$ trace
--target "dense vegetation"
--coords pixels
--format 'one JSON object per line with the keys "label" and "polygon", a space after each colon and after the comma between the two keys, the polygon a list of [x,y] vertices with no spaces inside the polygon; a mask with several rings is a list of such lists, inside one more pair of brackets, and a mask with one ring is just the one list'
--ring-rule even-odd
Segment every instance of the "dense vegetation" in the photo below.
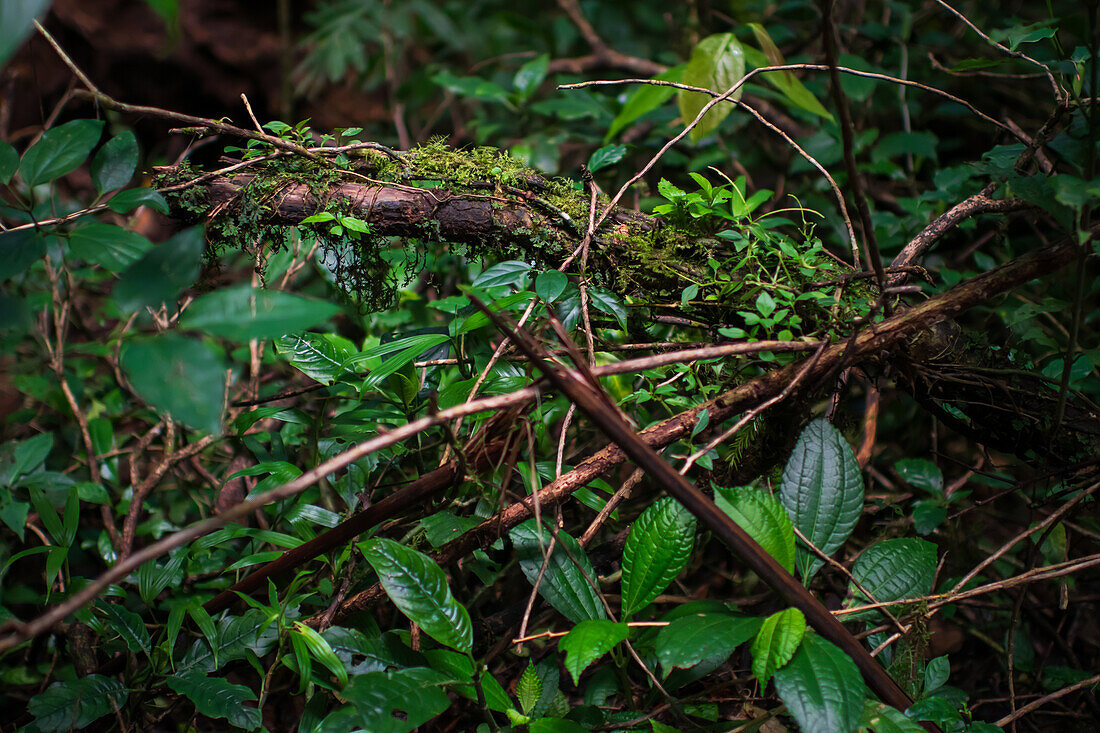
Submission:
{"label": "dense vegetation", "polygon": [[[602,3],[565,0],[523,13],[503,2],[317,0],[299,19],[288,1],[275,4],[271,28],[239,18],[231,36],[258,33],[280,51],[265,102],[212,110],[153,106],[115,78],[97,79],[65,38],[89,18],[43,2],[6,3],[0,15],[0,59],[10,91],[39,78],[34,105],[0,107],[0,665],[3,730],[737,730],[876,731],[1091,730],[1096,722],[1100,456],[1100,282],[1096,277],[1098,3],[1055,2],[990,9],[979,3]],[[187,74],[206,3],[118,2],[163,38],[163,58]],[[376,111],[322,128],[342,94]]]}

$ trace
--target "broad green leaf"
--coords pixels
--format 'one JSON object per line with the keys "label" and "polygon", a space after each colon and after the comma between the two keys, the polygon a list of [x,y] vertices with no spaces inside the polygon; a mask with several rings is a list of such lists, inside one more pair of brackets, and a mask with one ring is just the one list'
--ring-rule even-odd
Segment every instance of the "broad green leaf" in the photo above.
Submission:
{"label": "broad green leaf", "polygon": [[589,159],[587,166],[590,172],[595,172],[618,163],[624,156],[627,149],[625,145],[606,145],[593,152]]}
{"label": "broad green leaf", "polygon": [[[596,575],[583,549],[573,538],[563,531],[558,531],[558,538],[539,586],[539,594],[556,609],[575,623],[591,619],[607,619],[605,609],[587,579],[595,580]],[[540,532],[533,519],[514,527],[510,535],[521,569],[528,581],[534,584],[542,567],[544,551],[549,550],[552,537],[551,532],[544,527]],[[570,556],[580,564],[580,569],[570,560]]]}
{"label": "broad green leaf", "polygon": [[867,699],[864,703],[864,707],[859,720],[859,729],[868,728],[874,733],[924,733],[925,729],[896,709],[873,699]]}
{"label": "broad green leaf", "polygon": [[[664,104],[677,90],[673,87],[646,84],[639,87],[631,92],[618,115],[613,119],[604,138],[605,142],[611,140],[618,132],[638,119]],[[678,82],[682,80],[684,65],[678,65],[653,78],[656,80]]]}
{"label": "broad green leaf", "polygon": [[531,264],[521,261],[513,260],[502,262],[489,268],[475,279],[472,285],[479,288],[495,287],[509,285],[522,288],[527,281],[528,273],[534,268]]}
{"label": "broad green leaf", "polygon": [[46,252],[45,240],[36,230],[26,229],[16,231],[0,232],[0,282],[23,273],[36,261],[44,256]]}
{"label": "broad green leaf", "polygon": [[357,351],[351,342],[336,334],[303,333],[277,337],[274,342],[277,353],[293,366],[318,382],[329,385],[346,372],[344,362]]}
{"label": "broad green leaf", "polygon": [[918,534],[926,535],[935,530],[946,518],[946,509],[940,501],[929,499],[924,499],[913,502],[912,514],[914,529]]}
{"label": "broad green leaf", "polygon": [[[814,95],[789,71],[778,71],[764,73],[764,79],[786,96],[789,101],[799,107],[832,122],[834,118],[822,105]],[[754,68],[783,65],[787,63],[776,45],[764,27],[756,23],[748,23],[762,51],[747,47],[743,48],[746,60]]]}
{"label": "broad green leaf", "polygon": [[355,676],[341,692],[341,697],[349,702],[350,706],[327,718],[323,730],[364,730],[373,733],[406,733],[416,729],[447,709],[451,702],[442,686],[451,681],[449,677],[437,671],[422,667],[396,670],[391,672],[375,671]]}
{"label": "broad green leaf", "polygon": [[19,161],[19,157],[17,152],[13,146],[6,142],[0,140],[0,185],[5,185],[9,183],[12,177],[18,168]]}
{"label": "broad green leaf", "polygon": [[715,499],[717,506],[739,525],[787,571],[793,573],[795,560],[795,538],[790,517],[776,498],[753,487],[716,488]]}
{"label": "broad green leaf", "polygon": [[202,342],[173,332],[167,332],[152,337],[132,340],[124,345],[121,355],[121,366],[135,391],[154,408],[169,415],[190,427],[209,433],[220,433],[226,382],[226,367],[220,356]]}
{"label": "broad green leaf", "polygon": [[947,681],[950,675],[950,663],[947,656],[943,655],[930,660],[926,666],[923,683],[922,694],[926,696],[943,686]]}
{"label": "broad green leaf", "polygon": [[499,85],[489,80],[478,77],[456,77],[450,72],[445,70],[433,75],[432,81],[459,96],[503,104],[510,108],[514,107],[509,100],[507,91]]}
{"label": "broad green leaf", "polygon": [[528,727],[528,733],[586,733],[589,729],[569,719],[548,717],[538,719],[531,722]]}
{"label": "broad green leaf", "polygon": [[55,682],[43,692],[32,698],[28,704],[28,711],[35,716],[35,726],[44,733],[67,733],[73,730],[83,730],[101,717],[110,713],[117,707],[123,708],[129,692],[118,680],[101,675],[93,674],[70,682]]}
{"label": "broad green leaf", "polygon": [[760,631],[762,620],[754,617],[742,617],[719,613],[697,613],[674,619],[657,635],[656,650],[659,661],[667,674],[673,667],[689,668],[712,656],[728,656],[736,647],[754,637]]}
{"label": "broad green leaf", "polygon": [[20,175],[26,184],[33,187],[50,181],[72,172],[82,164],[99,141],[104,124],[101,120],[80,119],[65,123],[46,131],[40,139],[24,153],[19,168]]}
{"label": "broad green leaf", "polygon": [[523,64],[514,76],[513,85],[519,94],[521,99],[525,101],[535,93],[545,78],[548,70],[549,54],[542,54],[534,59]]}
{"label": "broad green leaf", "polygon": [[554,303],[564,292],[568,284],[568,279],[566,275],[559,271],[555,270],[549,270],[539,274],[536,278],[535,283],[535,289],[537,296],[547,303]]}
{"label": "broad green leaf", "polygon": [[172,301],[181,291],[194,283],[199,277],[205,242],[200,228],[192,227],[155,246],[127,268],[116,283],[112,295],[117,305],[123,312],[133,312],[147,306],[158,307],[161,303]]}
{"label": "broad green leaf", "polygon": [[151,647],[151,639],[143,621],[139,615],[119,605],[104,602],[97,604],[97,608],[105,617],[107,626],[115,631],[131,652],[149,654]]}
{"label": "broad green leaf", "polygon": [[567,654],[563,665],[573,678],[575,684],[579,684],[579,678],[586,668],[618,644],[627,638],[629,629],[626,623],[617,623],[604,619],[594,619],[580,622],[568,633],[559,639],[558,650]]}
{"label": "broad green leaf", "polygon": [[603,288],[595,287],[589,289],[590,301],[593,307],[615,318],[619,325],[624,331],[627,330],[627,315],[626,310],[620,298],[612,292]]}
{"label": "broad green leaf", "polygon": [[[709,36],[698,43],[693,50],[689,61],[683,72],[682,79],[684,84],[709,89],[720,94],[724,93],[743,77],[745,69],[744,54],[740,43],[732,33],[722,33]],[[740,99],[741,87],[726,101],[718,102],[690,132],[691,139],[696,142],[713,132],[734,107],[733,100]],[[683,124],[690,124],[712,98],[701,93],[679,90],[678,102]]]}
{"label": "broad green leaf", "polygon": [[253,701],[257,699],[256,695],[250,688],[243,685],[234,684],[223,678],[210,676],[202,672],[193,670],[188,672],[175,674],[166,678],[166,682],[171,689],[192,701],[197,712],[211,718],[226,718],[232,725],[250,730],[258,727],[261,722],[261,713],[257,708],[244,706],[245,701]]}
{"label": "broad green leaf", "polygon": [[[429,649],[424,654],[433,669],[450,675],[453,679],[473,682],[474,676],[473,660],[467,655],[450,649]],[[485,706],[492,710],[503,713],[513,708],[512,702],[505,690],[489,672],[483,671],[480,677]],[[461,684],[454,687],[455,691],[470,700],[478,700],[478,695],[474,684]]]}
{"label": "broad green leaf", "polygon": [[112,197],[107,203],[108,207],[116,213],[127,213],[143,205],[163,214],[168,214],[169,208],[166,200],[160,192],[148,187],[126,189]]}
{"label": "broad green leaf", "polygon": [[54,446],[54,437],[52,432],[45,432],[16,443],[13,453],[12,461],[6,483],[15,483],[19,477],[34,471],[42,466]]}
{"label": "broad green leaf", "polygon": [[340,311],[340,307],[334,304],[301,296],[286,292],[253,288],[247,284],[213,292],[196,300],[181,318],[181,328],[197,330],[236,341],[275,338],[304,330],[322,323]]}
{"label": "broad green leaf", "polygon": [[858,669],[853,661],[832,643],[814,634],[808,634],[791,662],[775,673],[775,683],[780,699],[784,702],[804,733],[847,733],[856,729],[863,708],[866,690]]}
{"label": "broad green leaf", "polygon": [[278,633],[267,614],[257,609],[250,609],[240,616],[220,619],[217,623],[217,660],[206,640],[197,640],[175,667],[178,674],[193,671],[209,674],[231,661],[244,658],[249,651],[261,657],[273,648],[278,639]]}
{"label": "broad green leaf", "polygon": [[364,555],[378,574],[381,585],[399,610],[435,640],[447,646],[466,652],[472,650],[472,627],[469,615],[465,608],[455,600],[448,586],[444,571],[427,556],[389,539],[379,538],[368,542]]}
{"label": "broad green leaf", "polygon": [[943,495],[943,475],[941,470],[932,462],[926,459],[918,458],[907,458],[899,460],[894,463],[894,469],[906,483],[915,488],[922,489],[935,496]]}
{"label": "broad green leaf", "polygon": [[[882,541],[871,546],[860,555],[852,569],[852,576],[879,602],[924,596],[931,592],[937,563],[937,546],[918,538],[896,538]],[[854,583],[850,583],[849,592],[851,599],[847,605],[856,606],[870,602]],[[873,610],[862,614],[856,614],[847,618],[871,616],[878,615]]]}
{"label": "broad green leaf", "polygon": [[[779,497],[794,525],[813,545],[827,555],[831,555],[842,545],[856,525],[863,507],[864,489],[861,474],[852,449],[841,433],[823,419],[815,419],[803,430],[782,475]],[[808,584],[823,562],[800,545],[796,560],[804,585]]]}
{"label": "broad green leaf", "polygon": [[30,504],[28,502],[18,501],[12,498],[10,492],[0,493],[0,519],[19,536],[21,542],[25,539],[26,519],[29,513]]}
{"label": "broad green leaf", "polygon": [[772,614],[764,620],[752,646],[753,672],[763,688],[776,670],[781,668],[791,660],[803,639],[806,623],[803,613],[799,609],[791,607]]}
{"label": "broad green leaf", "polygon": [[69,249],[73,256],[93,264],[99,265],[115,273],[120,273],[153,247],[152,243],[143,236],[112,224],[96,222],[77,227],[69,236]]}
{"label": "broad green leaf", "polygon": [[132,131],[127,130],[113,137],[103,145],[93,158],[90,168],[91,177],[97,191],[101,194],[123,187],[130,181],[137,167],[139,152],[136,137]]}
{"label": "broad green leaf", "polygon": [[624,546],[622,566],[622,616],[626,618],[643,609],[672,582],[687,564],[693,547],[696,524],[696,518],[671,497],[662,497],[645,510],[634,523]]}
{"label": "broad green leaf", "polygon": [[50,4],[49,0],[4,0],[0,5],[0,67],[4,66],[33,29],[33,22],[37,17],[46,12]]}

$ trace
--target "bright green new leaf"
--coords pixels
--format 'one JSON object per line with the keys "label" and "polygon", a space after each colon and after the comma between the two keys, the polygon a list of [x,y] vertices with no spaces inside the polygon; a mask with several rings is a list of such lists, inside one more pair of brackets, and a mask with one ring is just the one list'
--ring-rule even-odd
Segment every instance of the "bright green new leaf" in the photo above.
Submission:
{"label": "bright green new leaf", "polygon": [[[681,78],[684,84],[708,89],[722,95],[744,76],[745,64],[742,46],[733,34],[722,33],[709,36],[696,45]],[[690,132],[691,139],[696,142],[713,132],[734,107],[733,101],[740,98],[742,89],[738,88],[727,100],[715,104]],[[713,98],[702,93],[680,90],[677,95],[682,121],[686,126],[694,121],[699,113]]]}
{"label": "bright green new leaf", "polygon": [[728,656],[739,645],[757,635],[761,627],[762,620],[754,617],[742,617],[719,613],[696,613],[674,619],[658,633],[656,646],[657,656],[666,673],[674,667],[689,668],[706,659],[716,656]]}
{"label": "bright green new leaf", "polygon": [[542,683],[536,671],[533,663],[529,662],[517,684],[516,691],[517,698],[524,714],[529,714],[542,695]]}
{"label": "bright green new leaf", "polygon": [[527,281],[528,273],[533,269],[532,265],[526,262],[515,260],[510,260],[498,264],[482,272],[472,283],[473,287],[482,288],[505,286],[510,285],[521,289]]}
{"label": "bright green new leaf", "polygon": [[625,618],[644,608],[671,583],[687,564],[693,547],[696,524],[696,518],[671,497],[662,497],[646,509],[635,522],[624,546],[622,568],[622,613]]}
{"label": "bright green new leaf", "polygon": [[874,733],[924,733],[925,729],[896,709],[873,699],[867,699],[864,703],[864,707],[859,720],[859,729],[868,728]]}
{"label": "bright green new leaf", "polygon": [[191,671],[180,674],[171,675],[165,679],[171,689],[192,701],[197,712],[211,718],[226,718],[232,725],[250,730],[258,727],[261,721],[261,713],[257,708],[244,706],[245,701],[253,701],[257,699],[256,694],[249,688],[243,685],[234,684],[223,678],[210,676],[199,671]]}
{"label": "bright green new leaf", "polygon": [[197,330],[236,341],[275,338],[319,325],[340,311],[340,307],[334,304],[286,292],[253,288],[247,284],[212,292],[196,300],[181,318],[181,328]]}
{"label": "bright green new leaf", "polygon": [[[937,564],[937,546],[919,538],[895,538],[876,543],[862,553],[852,568],[852,575],[873,597],[875,601],[882,602],[924,596],[931,592]],[[847,605],[856,606],[871,602],[854,583],[850,583],[849,592],[851,599]],[[876,615],[873,611],[855,616]]]}
{"label": "bright green new leaf", "polygon": [[136,137],[132,131],[127,130],[111,138],[102,146],[93,158],[90,168],[91,177],[97,191],[101,194],[123,187],[130,181],[137,167],[139,152]]}
{"label": "bright green new leaf", "polygon": [[784,702],[804,733],[848,733],[855,730],[863,709],[866,690],[858,669],[853,661],[836,646],[815,634],[808,634],[790,663],[775,672],[775,683],[780,699]]}
{"label": "bright green new leaf", "polygon": [[514,76],[513,85],[519,94],[521,99],[525,101],[533,95],[546,77],[549,61],[549,54],[542,54],[534,59],[523,64]]}
{"label": "bright green new leaf", "polygon": [[399,610],[436,641],[460,651],[469,652],[472,648],[472,626],[468,612],[453,596],[447,584],[446,576],[442,569],[426,555],[389,539],[379,538],[368,542],[365,556],[377,573],[382,586]]}
{"label": "bright green new leaf", "polygon": [[343,663],[337,656],[327,641],[315,630],[300,622],[295,622],[290,634],[299,636],[307,649],[311,657],[320,662],[335,676],[341,688],[348,683],[348,673]]}
{"label": "bright green new leaf", "polygon": [[35,716],[35,726],[44,733],[67,733],[73,730],[83,730],[101,717],[125,705],[129,690],[116,679],[97,674],[93,674],[70,682],[55,682],[43,692],[32,698],[28,704],[28,711]]}
{"label": "bright green new leaf", "polygon": [[590,172],[596,172],[602,169],[613,165],[621,160],[624,156],[627,149],[625,145],[606,145],[593,152],[589,159],[587,166]]}
{"label": "bright green new leaf", "polygon": [[[863,507],[864,489],[859,467],[852,449],[841,433],[822,418],[808,424],[801,434],[783,472],[779,497],[794,525],[813,545],[827,555],[831,555],[842,545],[856,525]],[[804,584],[808,584],[823,562],[804,548],[799,547],[796,561]]]}
{"label": "bright green new leaf", "polygon": [[[822,105],[814,95],[789,71],[765,72],[764,79],[786,96],[789,101],[799,107],[832,122],[834,118]],[[761,48],[761,52],[747,46],[743,48],[747,63],[755,68],[783,65],[787,63],[782,54],[764,27],[756,23],[748,23]]]}
{"label": "bright green new leaf", "polygon": [[226,367],[220,356],[201,341],[187,338],[173,331],[149,337],[128,341],[121,351],[121,366],[135,391],[151,406],[196,429],[209,433],[220,433],[226,382]]}
{"label": "bright green new leaf", "polygon": [[629,631],[627,623],[617,623],[604,619],[594,619],[580,622],[568,633],[559,639],[558,649],[566,654],[564,665],[573,678],[575,684],[579,684],[579,679],[584,670],[619,643],[626,639]]}
{"label": "bright green new leaf", "polygon": [[116,283],[112,294],[116,303],[123,312],[132,312],[173,300],[179,293],[197,280],[201,270],[201,258],[206,244],[200,228],[192,227],[181,232],[165,242],[154,247],[127,268]]}
{"label": "bright green new leaf", "polygon": [[752,646],[753,672],[763,688],[776,670],[781,668],[791,660],[803,639],[806,623],[803,613],[799,609],[791,607],[772,614],[764,620]]}
{"label": "bright green new leaf", "polygon": [[40,139],[24,153],[19,168],[20,175],[26,184],[33,187],[50,181],[72,172],[82,164],[99,141],[104,124],[101,120],[80,119],[68,122],[46,131]]}
{"label": "bright green new leaf", "polygon": [[[591,619],[607,619],[606,611],[588,581],[595,581],[596,575],[583,549],[573,538],[563,531],[558,531],[554,549],[538,587],[540,595],[556,609],[575,623]],[[551,532],[544,527],[540,533],[533,519],[514,528],[509,534],[516,552],[521,569],[530,583],[534,584],[538,578],[543,562],[544,552],[549,551],[552,538]],[[579,563],[580,569],[573,561]]]}
{"label": "bright green new leaf", "polygon": [[120,273],[153,247],[152,243],[145,237],[112,224],[95,222],[78,227],[72,232],[68,241],[69,249],[73,256],[93,264],[99,265],[115,273]]}
{"label": "bright green new leaf", "polygon": [[795,560],[795,537],[790,517],[776,498],[760,490],[750,487],[719,488],[715,491],[715,503],[789,572],[793,573]]}
{"label": "bright green new leaf", "polygon": [[535,290],[538,297],[548,304],[556,301],[564,292],[568,284],[568,279],[566,275],[559,271],[555,270],[549,270],[539,274],[536,278],[535,283]]}

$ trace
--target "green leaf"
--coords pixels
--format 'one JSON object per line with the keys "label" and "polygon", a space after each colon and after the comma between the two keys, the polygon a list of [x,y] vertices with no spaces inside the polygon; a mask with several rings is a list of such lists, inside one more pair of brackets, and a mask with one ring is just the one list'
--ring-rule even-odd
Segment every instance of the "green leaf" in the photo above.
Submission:
{"label": "green leaf", "polygon": [[935,496],[941,496],[943,492],[943,473],[932,461],[920,458],[907,458],[899,460],[894,463],[894,469],[906,483],[915,488],[922,489]]}
{"label": "green leaf", "polygon": [[90,174],[97,191],[101,194],[123,187],[130,181],[137,167],[139,152],[136,137],[132,131],[127,130],[109,139],[95,155],[90,166]]}
{"label": "green leaf", "polygon": [[622,613],[625,619],[644,608],[666,588],[684,568],[689,560],[693,546],[696,527],[696,518],[671,497],[662,497],[645,510],[634,523],[623,550],[622,573]]}
{"label": "green leaf", "polygon": [[739,525],[787,571],[793,573],[795,560],[795,538],[791,521],[783,507],[776,498],[760,490],[747,487],[717,488],[715,498],[717,506]]}
{"label": "green leaf", "polygon": [[[842,545],[856,525],[863,507],[864,487],[858,464],[851,448],[840,432],[822,418],[808,424],[801,434],[783,472],[779,494],[779,498],[798,530],[816,547],[827,555],[831,555]],[[800,545],[796,561],[804,584],[808,584],[823,562]]]}
{"label": "green leaf", "polygon": [[[789,71],[765,72],[764,79],[786,96],[789,101],[799,107],[832,122],[834,118],[808,89]],[[762,50],[758,51],[747,46],[743,48],[747,63],[756,68],[783,65],[787,63],[776,45],[762,25],[755,23],[748,24]]]}
{"label": "green leaf", "polygon": [[926,535],[935,530],[946,519],[946,509],[939,501],[927,499],[914,502],[912,510],[912,516],[914,524],[914,530],[919,534]]}
{"label": "green leaf", "polygon": [[46,252],[45,240],[36,230],[26,229],[16,231],[0,232],[0,282],[23,273],[35,262],[43,257]]}
{"label": "green leaf", "polygon": [[859,721],[859,729],[868,728],[874,733],[924,733],[925,729],[896,709],[873,699],[866,699]]}
{"label": "green leaf", "polygon": [[127,213],[143,205],[163,214],[168,214],[169,208],[166,200],[160,192],[148,187],[141,187],[122,191],[115,195],[107,202],[110,209],[117,213]]}
{"label": "green leaf", "polygon": [[[618,132],[638,119],[664,104],[676,91],[675,87],[652,85],[642,85],[630,94],[618,115],[613,119],[605,136],[605,142],[611,140]],[[656,80],[681,82],[684,65],[678,65],[653,78]]]}
{"label": "green leaf", "polygon": [[784,702],[804,733],[845,733],[855,730],[862,711],[866,690],[859,672],[854,662],[836,646],[815,634],[808,634],[791,662],[775,673],[775,683],[780,699]]}
{"label": "green leaf", "polygon": [[6,142],[0,140],[0,185],[5,185],[9,183],[12,177],[18,168],[19,161],[19,157],[17,152],[13,146]]}
{"label": "green leaf", "polygon": [[69,250],[76,257],[105,268],[114,273],[120,273],[153,247],[152,243],[142,235],[128,231],[116,225],[96,222],[81,226],[71,233],[69,239]]}
{"label": "green leaf", "polygon": [[195,429],[214,434],[220,433],[226,382],[226,367],[220,356],[202,342],[182,336],[173,331],[146,338],[130,340],[122,349],[121,366],[137,394],[156,409]]}
{"label": "green leaf", "polygon": [[589,159],[587,166],[588,170],[593,173],[617,163],[624,157],[627,149],[625,145],[606,145],[593,152]]}
{"label": "green leaf", "polygon": [[[852,568],[852,576],[879,602],[924,596],[931,592],[937,564],[937,546],[918,538],[895,538],[876,543],[861,554]],[[849,606],[861,605],[870,602],[854,583],[850,583],[849,592],[851,599]],[[846,618],[876,616],[877,612],[869,611],[863,614],[855,614]]]}
{"label": "green leaf", "polygon": [[943,686],[948,680],[950,673],[950,663],[947,656],[943,655],[935,658],[929,661],[925,670],[922,694],[926,696]]}
{"label": "green leaf", "polygon": [[346,359],[357,351],[351,342],[336,334],[321,334],[305,332],[276,338],[274,342],[277,353],[290,364],[313,379],[329,386],[339,377],[348,371],[344,365]]}
{"label": "green leaf", "polygon": [[369,542],[364,554],[378,575],[381,584],[398,609],[436,641],[464,652],[472,650],[472,625],[465,607],[456,601],[451,593],[443,570],[427,556],[389,539],[379,538]]}
{"label": "green leaf", "polygon": [[[744,54],[740,43],[732,33],[722,33],[709,36],[698,43],[693,50],[689,61],[681,78],[684,84],[708,89],[720,94],[725,92],[743,77],[745,69]],[[733,100],[740,99],[741,87],[729,99],[714,106],[690,132],[690,136],[694,143],[713,132],[734,107]],[[711,101],[711,97],[698,92],[679,90],[678,102],[682,120],[685,125],[690,124],[706,104]]]}
{"label": "green leaf", "polygon": [[33,21],[39,16],[46,12],[50,4],[50,0],[4,0],[0,5],[0,67],[4,66],[33,29]]}
{"label": "green leaf", "polygon": [[374,733],[406,733],[416,729],[447,709],[452,703],[440,685],[450,682],[450,678],[434,670],[420,667],[396,670],[391,672],[375,671],[355,676],[341,692],[341,696],[352,705],[326,718],[324,730],[365,730]]}
{"label": "green leaf", "polygon": [[97,605],[97,609],[105,616],[107,626],[116,632],[131,652],[149,654],[151,647],[151,641],[150,636],[140,616],[119,605],[104,602]]}
{"label": "green leaf", "polygon": [[589,289],[589,293],[591,300],[591,304],[597,309],[615,318],[619,325],[624,331],[627,330],[627,315],[626,310],[620,298],[612,292],[602,288],[594,287]]}
{"label": "green leaf", "polygon": [[101,120],[82,119],[69,122],[50,129],[43,134],[42,138],[24,153],[18,169],[25,184],[32,187],[45,183],[72,172],[82,164],[99,141],[104,124]]}
{"label": "green leaf", "polygon": [[806,629],[806,617],[796,608],[786,608],[781,611],[777,611],[765,619],[752,643],[752,672],[760,682],[761,687],[765,687],[774,672],[790,661],[801,642]]}
{"label": "green leaf", "polygon": [[201,270],[201,260],[205,247],[205,241],[200,228],[192,227],[177,234],[162,244],[156,246],[127,268],[116,283],[112,295],[121,311],[133,312],[148,306],[156,307],[163,303],[172,301],[183,289],[193,284],[199,277]]}
{"label": "green leaf", "polygon": [[[607,619],[605,610],[585,576],[594,581],[596,575],[583,549],[573,538],[563,531],[558,531],[558,538],[539,586],[539,594],[556,609],[575,623],[591,619]],[[514,527],[510,535],[521,569],[532,586],[537,579],[543,563],[543,552],[548,549],[552,538],[550,531],[544,527],[540,532],[533,519]],[[581,565],[580,569],[569,559],[570,555]]]}
{"label": "green leaf", "polygon": [[548,717],[535,720],[530,723],[528,727],[528,733],[586,733],[589,729],[571,720],[560,718],[554,718]]}
{"label": "green leaf", "polygon": [[336,678],[341,688],[348,684],[348,673],[343,663],[337,656],[327,641],[315,630],[300,622],[295,622],[291,634],[296,635],[302,640],[310,655],[326,667]]}
{"label": "green leaf", "polygon": [[165,680],[171,689],[191,700],[197,712],[211,718],[226,718],[232,725],[250,730],[259,726],[261,722],[261,712],[253,707],[245,707],[244,702],[257,700],[256,695],[251,689],[243,685],[234,684],[223,678],[210,676],[202,672],[195,670],[169,676]]}
{"label": "green leaf", "polygon": [[[251,609],[238,617],[229,617],[218,620],[216,647],[217,657],[206,640],[197,640],[176,666],[177,673],[195,671],[207,674],[232,661],[243,658],[250,652],[262,657],[274,646],[278,639],[277,629],[270,625],[271,620],[264,612],[257,609]],[[193,617],[202,615],[192,613]]]}
{"label": "green leaf", "polygon": [[535,283],[535,290],[538,297],[548,304],[555,302],[566,290],[568,283],[568,279],[566,275],[556,270],[549,270],[539,274],[536,278]]}
{"label": "green leaf", "polygon": [[533,663],[529,662],[517,684],[516,695],[524,715],[529,714],[539,699],[542,693],[542,682],[539,678]]}
{"label": "green leaf", "polygon": [[26,519],[29,513],[30,503],[14,500],[8,492],[0,494],[0,519],[17,534],[21,542],[25,539]]}
{"label": "green leaf", "polygon": [[274,338],[304,330],[322,323],[340,311],[340,307],[334,304],[280,291],[253,288],[247,284],[213,292],[196,300],[181,318],[181,328],[191,329],[237,341]]}
{"label": "green leaf", "polygon": [[117,707],[123,708],[129,692],[118,680],[101,675],[93,674],[70,682],[55,682],[43,692],[32,698],[28,704],[28,711],[35,716],[35,726],[44,733],[67,733],[75,729],[84,729],[101,717],[110,713]]}
{"label": "green leaf", "polygon": [[478,77],[456,77],[450,72],[445,70],[433,75],[432,81],[459,96],[503,104],[512,109],[506,90],[492,81]]}
{"label": "green leaf", "polygon": [[666,673],[674,667],[689,668],[706,659],[717,656],[727,657],[739,645],[755,636],[761,628],[761,619],[753,617],[742,617],[719,613],[697,613],[674,619],[658,633],[656,645],[657,656]]}
{"label": "green leaf", "polygon": [[513,85],[519,93],[521,99],[525,101],[535,93],[545,78],[548,70],[549,54],[541,54],[534,59],[523,64],[514,76]]}
{"label": "green leaf", "polygon": [[519,288],[524,288],[529,272],[533,269],[532,265],[526,262],[513,260],[500,263],[486,270],[472,282],[473,287],[484,288],[510,285]]}
{"label": "green leaf", "polygon": [[626,623],[617,623],[603,619],[594,619],[580,622],[568,633],[559,639],[558,649],[566,654],[564,665],[566,669],[572,676],[575,684],[579,684],[579,678],[586,668],[609,651],[617,644],[626,639],[629,631]]}
{"label": "green leaf", "polygon": [[45,432],[16,443],[8,476],[7,483],[12,484],[20,477],[36,470],[42,466],[52,449],[54,442],[53,433]]}

